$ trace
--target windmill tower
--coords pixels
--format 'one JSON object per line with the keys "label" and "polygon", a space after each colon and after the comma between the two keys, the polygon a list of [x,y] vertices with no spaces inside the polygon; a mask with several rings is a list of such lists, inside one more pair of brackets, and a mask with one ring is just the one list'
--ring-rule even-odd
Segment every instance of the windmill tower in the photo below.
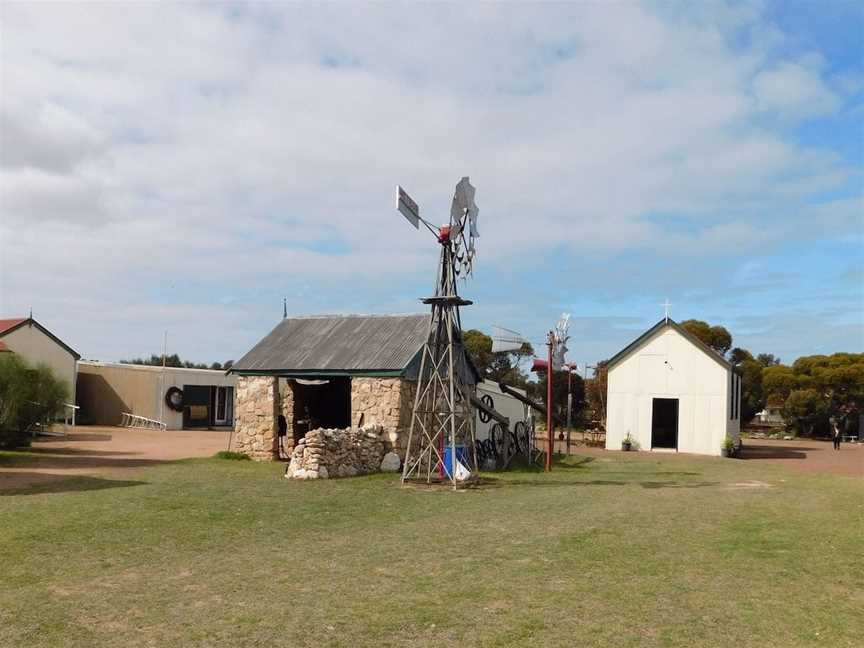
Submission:
{"label": "windmill tower", "polygon": [[464,176],[457,185],[452,203],[449,223],[437,229],[420,217],[418,205],[398,186],[398,210],[418,229],[420,222],[434,235],[441,246],[434,295],[421,301],[431,307],[427,339],[421,351],[420,367],[401,483],[408,481],[448,483],[454,487],[470,478],[477,470],[474,411],[471,402],[470,364],[462,340],[460,307],[473,303],[458,296],[457,279],[472,274],[475,253],[474,242],[479,236],[477,229],[478,210],[474,200],[475,189]]}

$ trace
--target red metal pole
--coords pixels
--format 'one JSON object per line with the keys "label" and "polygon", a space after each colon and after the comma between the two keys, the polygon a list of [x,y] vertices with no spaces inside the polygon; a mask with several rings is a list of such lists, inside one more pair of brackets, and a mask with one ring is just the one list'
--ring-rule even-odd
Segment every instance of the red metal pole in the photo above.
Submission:
{"label": "red metal pole", "polygon": [[545,467],[546,472],[551,471],[552,467],[553,437],[554,432],[553,427],[553,406],[552,402],[553,358],[554,333],[550,331],[548,335],[548,340],[547,344],[548,348],[547,385],[547,449]]}

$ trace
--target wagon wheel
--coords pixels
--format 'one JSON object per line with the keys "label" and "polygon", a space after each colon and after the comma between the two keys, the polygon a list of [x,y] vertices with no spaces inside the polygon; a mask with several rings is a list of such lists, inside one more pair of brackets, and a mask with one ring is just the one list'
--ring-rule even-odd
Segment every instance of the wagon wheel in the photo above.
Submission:
{"label": "wagon wheel", "polygon": [[[492,398],[489,394],[484,394],[480,400],[485,404],[491,408],[493,408],[494,403]],[[491,418],[489,414],[481,409],[479,409],[478,414],[481,422],[485,423],[489,422]]]}

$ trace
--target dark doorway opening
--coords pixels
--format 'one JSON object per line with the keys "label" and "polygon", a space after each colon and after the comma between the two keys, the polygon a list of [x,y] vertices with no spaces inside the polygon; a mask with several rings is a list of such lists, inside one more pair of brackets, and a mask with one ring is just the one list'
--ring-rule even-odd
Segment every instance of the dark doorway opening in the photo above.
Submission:
{"label": "dark doorway opening", "polygon": [[350,426],[351,406],[351,398],[350,377],[335,377],[321,380],[292,380],[290,386],[293,391],[293,413],[292,430],[295,443],[309,431],[318,428],[346,428]]}
{"label": "dark doorway opening", "polygon": [[202,385],[183,385],[183,429],[208,428],[212,425],[212,416],[211,387]]}
{"label": "dark doorway opening", "polygon": [[183,429],[197,429],[210,428],[233,425],[234,393],[234,388],[230,386],[196,385],[183,385]]}
{"label": "dark doorway opening", "polygon": [[679,403],[678,399],[654,398],[652,414],[652,448],[666,448],[677,449],[678,425],[678,415]]}

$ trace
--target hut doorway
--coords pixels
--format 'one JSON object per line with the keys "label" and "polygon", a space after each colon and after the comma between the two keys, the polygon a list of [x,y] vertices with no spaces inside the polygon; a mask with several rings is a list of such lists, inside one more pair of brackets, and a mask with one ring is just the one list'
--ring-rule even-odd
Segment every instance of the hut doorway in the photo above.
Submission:
{"label": "hut doorway", "polygon": [[308,431],[318,428],[346,428],[350,426],[351,406],[351,385],[349,377],[334,377],[332,378],[311,380],[303,379],[293,379],[291,386],[293,390],[293,433],[295,445]]}

